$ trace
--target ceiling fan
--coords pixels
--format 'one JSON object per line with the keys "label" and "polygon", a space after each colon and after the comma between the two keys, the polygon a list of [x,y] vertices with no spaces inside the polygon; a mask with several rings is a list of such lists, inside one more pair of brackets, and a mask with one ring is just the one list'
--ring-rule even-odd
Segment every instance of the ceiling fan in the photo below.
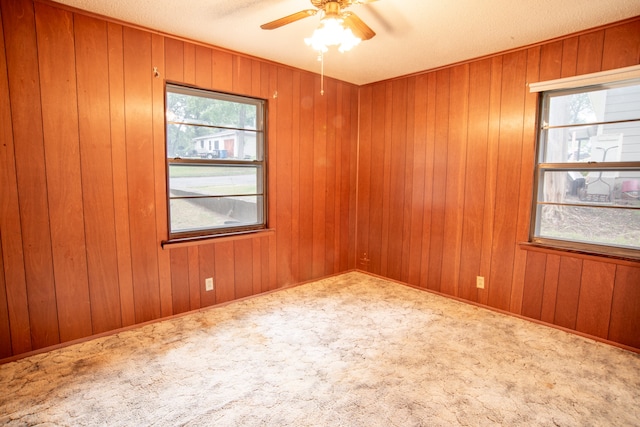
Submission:
{"label": "ceiling fan", "polygon": [[309,9],[297,12],[292,14],[261,25],[261,29],[270,30],[275,29],[302,19],[319,13],[323,14],[323,19],[328,18],[341,19],[344,26],[350,29],[355,36],[362,40],[369,40],[377,34],[355,14],[344,10],[350,6],[355,5],[372,3],[378,0],[309,0],[316,9]]}

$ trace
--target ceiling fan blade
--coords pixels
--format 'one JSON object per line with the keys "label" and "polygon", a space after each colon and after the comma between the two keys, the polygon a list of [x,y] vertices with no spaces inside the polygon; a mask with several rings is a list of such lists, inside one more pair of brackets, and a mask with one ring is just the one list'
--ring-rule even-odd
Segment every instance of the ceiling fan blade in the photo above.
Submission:
{"label": "ceiling fan blade", "polygon": [[344,20],[344,25],[350,29],[354,35],[364,40],[368,40],[374,37],[377,34],[356,15],[350,12],[345,12],[342,16]]}
{"label": "ceiling fan blade", "polygon": [[270,22],[265,24],[261,25],[261,28],[267,30],[275,29],[307,17],[315,15],[319,10],[314,10],[308,9],[284,17]]}

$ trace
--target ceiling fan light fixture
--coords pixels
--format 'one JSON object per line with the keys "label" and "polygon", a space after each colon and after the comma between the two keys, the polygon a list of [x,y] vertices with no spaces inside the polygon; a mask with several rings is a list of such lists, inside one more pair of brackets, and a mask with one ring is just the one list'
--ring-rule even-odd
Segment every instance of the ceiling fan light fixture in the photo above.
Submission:
{"label": "ceiling fan light fixture", "polygon": [[353,34],[350,28],[345,28],[343,18],[333,16],[329,15],[322,19],[318,28],[316,28],[310,38],[305,38],[305,43],[310,46],[315,50],[322,53],[327,52],[329,46],[337,46],[340,52],[348,51],[360,43],[361,39]]}
{"label": "ceiling fan light fixture", "polygon": [[307,9],[261,25],[261,29],[272,30],[319,13],[322,18],[319,25],[314,31],[311,37],[304,39],[305,43],[313,48],[318,54],[318,59],[321,63],[321,95],[324,95],[324,55],[328,50],[330,46],[338,46],[338,50],[342,53],[350,50],[364,40],[368,40],[375,36],[375,32],[354,13],[341,10],[355,4],[365,4],[377,1],[378,0],[310,0],[315,9]]}

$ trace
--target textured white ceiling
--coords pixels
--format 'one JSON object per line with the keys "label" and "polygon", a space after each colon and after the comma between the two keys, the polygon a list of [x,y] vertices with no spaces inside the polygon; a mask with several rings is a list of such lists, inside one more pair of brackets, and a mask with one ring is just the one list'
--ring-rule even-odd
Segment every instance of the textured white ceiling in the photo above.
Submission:
{"label": "textured white ceiling", "polygon": [[[352,51],[342,54],[334,50],[325,55],[325,74],[354,84],[365,84],[434,68],[542,41],[635,16],[640,15],[640,0],[380,0],[367,5],[354,5],[349,10],[355,13],[377,33],[373,39],[363,42]],[[308,0],[56,0],[61,3],[142,26],[319,73],[316,55],[302,40],[310,36],[320,19],[317,15],[271,31],[261,30],[259,25],[302,10],[314,8]]]}

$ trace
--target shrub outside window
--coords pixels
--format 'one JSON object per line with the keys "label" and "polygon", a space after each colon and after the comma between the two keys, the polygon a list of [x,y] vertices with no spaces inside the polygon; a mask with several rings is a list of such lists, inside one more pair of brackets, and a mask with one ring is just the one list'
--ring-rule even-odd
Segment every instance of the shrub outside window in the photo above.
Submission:
{"label": "shrub outside window", "polygon": [[266,191],[265,134],[265,101],[256,99],[172,84],[166,84],[166,141],[168,188],[169,234],[172,239],[247,232],[266,228]]}
{"label": "shrub outside window", "polygon": [[540,121],[532,222],[532,242],[591,252],[640,258],[640,80],[565,90],[545,91],[541,98]]}

